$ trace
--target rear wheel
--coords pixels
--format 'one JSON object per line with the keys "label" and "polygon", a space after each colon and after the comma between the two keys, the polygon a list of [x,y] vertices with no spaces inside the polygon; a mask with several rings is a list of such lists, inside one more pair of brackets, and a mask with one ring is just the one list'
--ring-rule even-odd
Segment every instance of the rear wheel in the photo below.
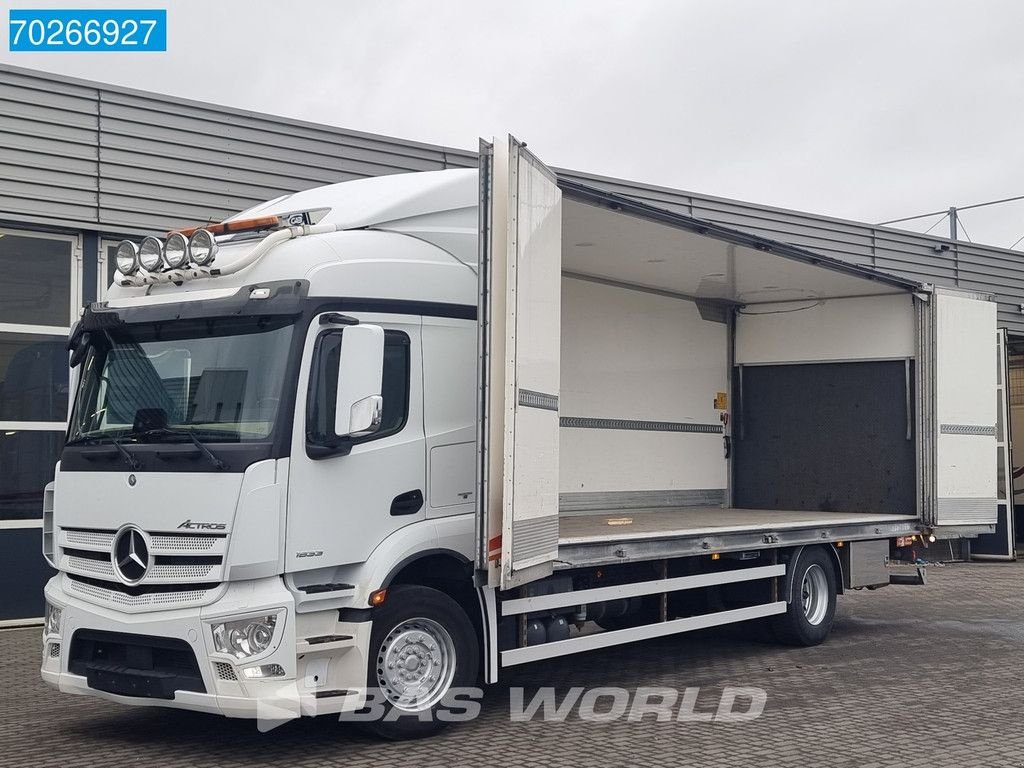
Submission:
{"label": "rear wheel", "polygon": [[819,547],[804,549],[797,557],[790,586],[787,611],[772,618],[772,628],[777,639],[781,642],[792,645],[807,646],[817,645],[825,640],[831,630],[834,619],[837,599],[837,583],[829,553]]}
{"label": "rear wheel", "polygon": [[457,602],[440,590],[412,585],[398,585],[388,590],[386,603],[375,612],[371,636],[368,687],[384,706],[384,717],[366,726],[375,734],[392,739],[418,738],[433,735],[447,724],[437,718],[437,714],[451,688],[476,685],[479,661],[476,636],[469,618]]}

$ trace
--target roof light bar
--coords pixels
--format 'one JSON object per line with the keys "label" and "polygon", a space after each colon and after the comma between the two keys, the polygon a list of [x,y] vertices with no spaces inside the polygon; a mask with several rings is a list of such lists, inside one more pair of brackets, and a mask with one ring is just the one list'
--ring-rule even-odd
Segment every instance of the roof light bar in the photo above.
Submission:
{"label": "roof light bar", "polygon": [[[340,231],[344,225],[331,223],[287,227],[276,217],[260,217],[201,228],[171,232],[167,239],[172,246],[169,250],[175,254],[174,242],[180,250],[179,237],[184,238],[186,231],[191,234],[186,243],[190,261],[181,267],[158,270],[161,264],[168,264],[164,259],[165,243],[156,237],[145,237],[138,249],[138,260],[131,275],[126,275],[119,283],[123,286],[140,287],[170,282],[179,285],[191,280],[229,275],[243,270],[256,263],[277,245],[291,239]],[[270,226],[277,226],[274,230],[263,236],[257,244],[246,253],[221,267],[211,267],[218,250],[213,230],[234,232],[264,229]],[[126,240],[122,254],[125,268],[131,268],[128,262],[135,244]]]}

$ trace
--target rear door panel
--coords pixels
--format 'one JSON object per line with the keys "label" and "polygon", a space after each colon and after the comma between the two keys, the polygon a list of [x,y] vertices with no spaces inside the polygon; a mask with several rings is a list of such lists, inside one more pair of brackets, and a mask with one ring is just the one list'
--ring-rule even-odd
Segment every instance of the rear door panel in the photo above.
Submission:
{"label": "rear door panel", "polygon": [[935,500],[932,524],[946,526],[995,524],[997,516],[997,374],[998,358],[995,303],[937,290],[933,297],[931,310],[934,332],[934,370]]}

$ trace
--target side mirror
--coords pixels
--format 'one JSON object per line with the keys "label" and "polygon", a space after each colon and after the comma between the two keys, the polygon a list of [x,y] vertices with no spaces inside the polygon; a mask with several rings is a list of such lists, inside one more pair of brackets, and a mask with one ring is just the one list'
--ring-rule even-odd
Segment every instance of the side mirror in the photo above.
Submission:
{"label": "side mirror", "polygon": [[380,427],[383,407],[382,389],[384,350],[384,330],[378,326],[358,324],[346,327],[343,331],[339,365],[334,432],[339,437],[356,437],[371,434]]}
{"label": "side mirror", "polygon": [[82,363],[85,358],[89,348],[90,342],[90,335],[87,331],[83,333],[77,333],[72,337],[72,341],[68,345],[71,350],[69,361],[69,367],[73,369]]}

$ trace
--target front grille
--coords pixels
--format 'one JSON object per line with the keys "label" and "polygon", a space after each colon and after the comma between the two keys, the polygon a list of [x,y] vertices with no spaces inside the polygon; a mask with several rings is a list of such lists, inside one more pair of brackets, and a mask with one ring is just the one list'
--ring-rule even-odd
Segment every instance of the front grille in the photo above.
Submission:
{"label": "front grille", "polygon": [[94,549],[104,549],[108,551],[111,549],[115,532],[94,531],[71,529],[63,530],[64,540],[67,546]]}
{"label": "front grille", "polygon": [[[151,563],[143,578],[139,581],[140,585],[172,585],[175,591],[195,591],[199,586],[223,581],[227,534],[200,534],[154,533],[148,536]],[[120,581],[112,559],[112,551],[117,541],[117,531],[86,529],[61,529],[59,537],[59,568],[73,576],[82,577],[82,581],[97,580],[104,589],[119,590]]]}
{"label": "front grille", "polygon": [[[156,563],[150,569],[145,582],[154,583],[208,581],[219,565],[211,564],[174,563],[170,564]],[[99,559],[69,554],[70,550],[65,550],[65,563],[69,572],[97,577],[113,582],[117,580],[113,565],[109,558]]]}
{"label": "front grille", "polygon": [[172,585],[156,585],[150,588],[125,586],[119,583],[102,581],[68,573],[63,586],[68,591],[92,602],[117,608],[132,610],[142,610],[167,607],[176,608],[200,605],[210,601],[213,591],[217,588],[217,584],[201,584],[183,588]]}
{"label": "front grille", "polygon": [[[181,552],[207,552],[218,550],[225,540],[226,534],[199,534],[153,533],[150,538],[155,554]],[[64,546],[75,548],[111,551],[116,530],[102,530],[63,528],[62,533]]]}
{"label": "front grille", "polygon": [[81,629],[75,632],[71,640],[68,661],[68,672],[86,677],[90,688],[127,696],[150,698],[173,699],[176,691],[206,692],[195,654],[185,641],[178,639]]}
{"label": "front grille", "polygon": [[222,535],[170,535],[156,534],[151,537],[154,550],[158,552],[162,550],[175,551],[209,551],[215,548],[219,542],[226,538]]}
{"label": "front grille", "polygon": [[56,642],[49,644],[49,658],[60,658],[61,648],[60,643]]}
{"label": "front grille", "polygon": [[192,582],[209,580],[211,575],[218,566],[211,564],[191,564],[187,563],[177,564],[158,564],[153,566],[150,572],[153,581],[173,581]]}
{"label": "front grille", "polygon": [[81,557],[73,555],[66,555],[64,560],[67,570],[71,571],[75,573],[92,575],[112,581],[116,579],[114,572],[113,565],[109,559],[103,560]]}

